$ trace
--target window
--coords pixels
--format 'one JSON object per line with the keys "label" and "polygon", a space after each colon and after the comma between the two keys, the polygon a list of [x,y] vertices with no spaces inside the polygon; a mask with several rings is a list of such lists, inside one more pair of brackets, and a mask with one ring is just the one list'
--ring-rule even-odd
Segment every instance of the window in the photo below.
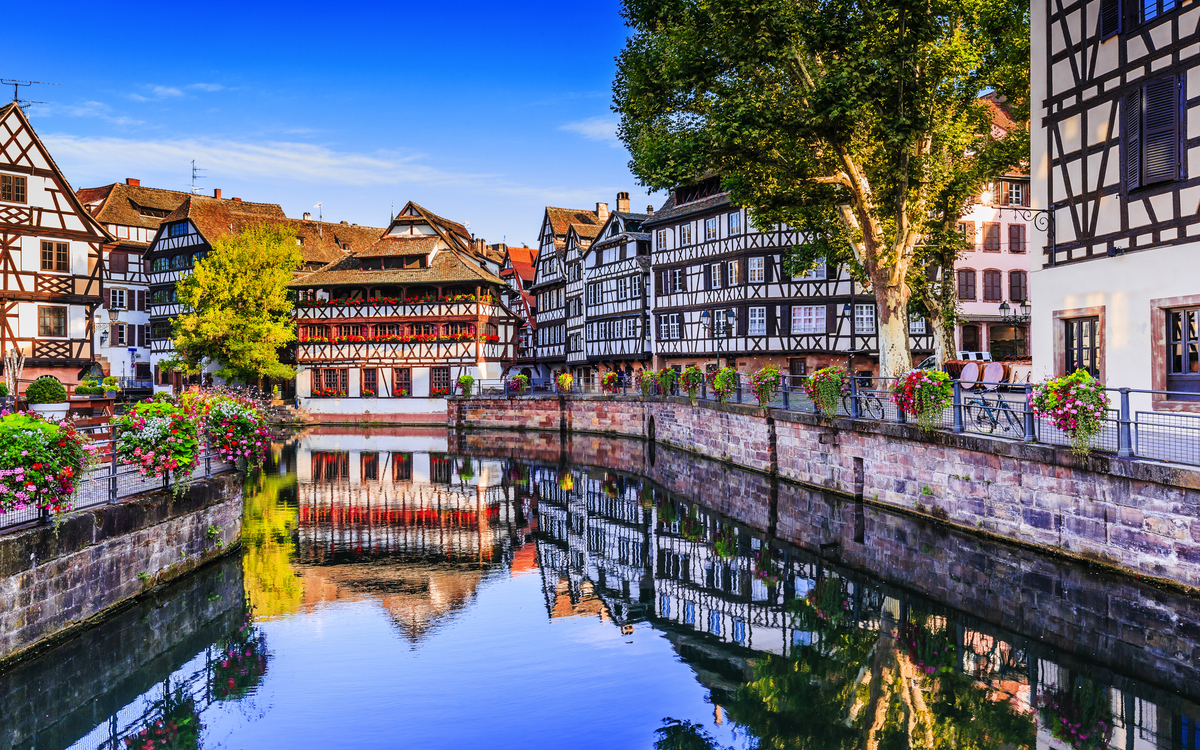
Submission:
{"label": "window", "polygon": [[975,222],[958,222],[958,230],[964,237],[969,245],[971,250],[975,250],[976,228]]}
{"label": "window", "polygon": [[667,316],[669,323],[669,334],[671,339],[677,339],[681,338],[680,314],[674,313]]}
{"label": "window", "polygon": [[1099,377],[1099,345],[1100,337],[1098,317],[1088,317],[1067,320],[1063,321],[1065,326],[1066,375],[1078,369],[1084,369],[1094,377]]}
{"label": "window", "polygon": [[824,280],[827,278],[828,270],[824,261],[817,261],[814,266],[801,276],[797,277],[797,280],[807,281],[814,280]]}
{"label": "window", "polygon": [[431,394],[440,390],[448,392],[451,384],[450,371],[450,367],[433,367],[431,370]]}
{"label": "window", "polygon": [[69,243],[59,243],[47,241],[41,241],[41,270],[48,271],[67,272],[69,268]]}
{"label": "window", "polygon": [[1142,0],[1141,13],[1141,20],[1143,23],[1154,19],[1173,10],[1176,5],[1175,0]]}
{"label": "window", "polygon": [[728,313],[733,311],[722,309],[712,310],[712,329],[711,333],[712,337],[721,337],[725,336],[732,331],[734,327],[730,327],[727,322]]}
{"label": "window", "polygon": [[681,247],[692,243],[692,228],[690,223],[681,225],[679,226],[679,243]]}
{"label": "window", "polygon": [[670,291],[676,293],[685,291],[684,269],[680,268],[670,270],[671,285],[670,283]]}
{"label": "window", "polygon": [[1008,225],[1009,253],[1025,253],[1027,249],[1026,238],[1026,226],[1022,223],[1013,223]]}
{"label": "window", "polygon": [[974,301],[976,298],[976,272],[971,269],[959,269],[957,274],[958,299],[965,301]]}
{"label": "window", "polygon": [[176,237],[185,236],[187,233],[187,221],[182,222],[172,223],[168,228],[168,233],[169,237]]}
{"label": "window", "polygon": [[21,203],[25,203],[27,198],[27,178],[23,176],[5,174],[0,176],[0,201]]}
{"label": "window", "polygon": [[874,333],[876,328],[876,316],[874,304],[856,304],[854,313],[855,317],[856,334],[867,334]]}
{"label": "window", "polygon": [[171,324],[167,321],[156,321],[150,325],[150,338],[153,340],[164,340],[171,338]]}
{"label": "window", "polygon": [[642,296],[641,283],[641,276],[634,276],[629,278],[630,286],[630,298],[639,298]]}
{"label": "window", "polygon": [[126,324],[116,323],[112,325],[111,339],[112,338],[111,346],[119,346],[123,347],[128,345],[127,340],[127,328]]}
{"label": "window", "polygon": [[726,281],[728,286],[735,286],[740,284],[739,263],[735,260],[733,261],[727,261],[726,265],[727,269],[727,277]]}
{"label": "window", "polygon": [[1027,187],[1024,183],[1018,182],[1004,182],[1002,184],[1006,192],[1003,197],[1005,204],[1019,206],[1024,205],[1028,191]]}
{"label": "window", "polygon": [[749,307],[748,326],[748,333],[752,336],[766,336],[766,307]]}
{"label": "window", "polygon": [[348,480],[349,476],[349,452],[315,451],[311,454],[312,462],[312,476],[314,480],[319,482],[323,481],[328,482]]}
{"label": "window", "polygon": [[170,263],[170,268],[173,270],[184,270],[188,268],[190,264],[190,256],[186,255],[178,255],[171,258]]}
{"label": "window", "polygon": [[[1174,76],[1149,82],[1126,94],[1122,116],[1125,144],[1126,187],[1131,190],[1148,185],[1177,179],[1179,175],[1179,159],[1180,143],[1179,126],[1180,95],[1178,81]],[[1146,0],[1148,6],[1155,0]]]}
{"label": "window", "polygon": [[405,397],[411,395],[411,368],[393,368],[393,397]]}
{"label": "window", "polygon": [[826,329],[826,305],[797,305],[792,307],[791,334],[802,334],[825,333]]}
{"label": "window", "polygon": [[[345,396],[348,392],[348,368],[325,368],[314,370],[313,384],[314,396],[320,395],[331,396]],[[324,393],[318,393],[319,389]]]}
{"label": "window", "polygon": [[629,277],[622,277],[617,280],[617,300],[625,300],[629,298]]}
{"label": "window", "polygon": [[361,478],[364,480],[378,480],[379,476],[379,454],[376,452],[363,452],[361,455]]}
{"label": "window", "polygon": [[628,318],[625,322],[625,334],[626,338],[637,338],[638,319],[634,318]]}
{"label": "window", "polygon": [[161,272],[169,270],[170,264],[169,259],[161,257],[153,260],[152,265],[152,272]]}
{"label": "window", "polygon": [[390,456],[392,464],[393,482],[409,481],[412,480],[413,454],[406,452],[392,452]]}
{"label": "window", "polygon": [[362,336],[363,326],[358,324],[345,324],[338,326],[338,336],[346,337],[353,336]]}
{"label": "window", "polygon": [[67,307],[51,307],[43,306],[39,309],[39,336],[66,337],[66,333]]}
{"label": "window", "polygon": [[999,302],[1003,300],[1002,279],[1002,273],[998,270],[985,270],[983,273],[983,301],[988,302]]}
{"label": "window", "polygon": [[741,234],[741,216],[740,212],[730,213],[728,219],[729,235]]}
{"label": "window", "polygon": [[437,335],[437,328],[436,324],[428,323],[414,323],[409,325],[409,334],[414,336],[421,335]]}
{"label": "window", "polygon": [[666,237],[667,233],[665,229],[660,229],[655,232],[656,241],[656,245],[658,249],[662,249],[666,247]]}
{"label": "window", "polygon": [[983,252],[1000,252],[1000,224],[997,222],[983,222]]}
{"label": "window", "polygon": [[116,310],[122,310],[127,309],[126,289],[114,288],[109,291],[110,299],[110,308]]}
{"label": "window", "polygon": [[708,629],[711,634],[720,635],[721,629],[721,618],[719,610],[714,609],[709,611],[709,625]]}
{"label": "window", "polygon": [[717,226],[717,217],[709,217],[704,220],[704,237],[705,241],[709,241],[717,239],[718,235]]}
{"label": "window", "polygon": [[1190,393],[1200,393],[1200,308],[1167,311],[1167,390]]}
{"label": "window", "polygon": [[1009,281],[1010,299],[1014,302],[1024,302],[1028,299],[1027,280],[1027,272],[1020,270],[1013,270],[1009,272]]}
{"label": "window", "polygon": [[685,600],[683,610],[683,620],[684,624],[693,625],[695,624],[695,602]]}
{"label": "window", "polygon": [[981,351],[980,340],[980,326],[972,324],[962,326],[962,347],[963,351],[975,352]]}
{"label": "window", "polygon": [[430,455],[430,480],[435,483],[449,484],[451,477],[452,462],[449,457],[434,455]]}
{"label": "window", "polygon": [[765,258],[761,257],[752,257],[748,259],[748,279],[749,283],[761,283],[765,281]]}
{"label": "window", "polygon": [[151,292],[151,304],[169,304],[171,296],[171,290],[165,289],[161,289]]}
{"label": "window", "polygon": [[919,315],[910,315],[909,320],[909,333],[913,335],[922,335],[926,333],[926,319]]}
{"label": "window", "polygon": [[362,377],[361,390],[362,397],[374,397],[378,395],[378,368],[364,368],[361,372]]}

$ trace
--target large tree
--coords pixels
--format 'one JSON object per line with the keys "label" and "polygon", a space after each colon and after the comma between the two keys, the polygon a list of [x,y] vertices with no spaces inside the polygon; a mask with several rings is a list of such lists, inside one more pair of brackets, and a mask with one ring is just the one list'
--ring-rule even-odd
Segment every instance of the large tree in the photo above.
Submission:
{"label": "large tree", "polygon": [[287,288],[302,260],[294,232],[286,227],[258,225],[214,241],[207,257],[197,262],[190,274],[179,283],[178,294],[184,313],[173,321],[175,347],[186,371],[197,372],[210,362],[217,363],[219,376],[248,382],[261,378],[294,378],[294,369],[280,362],[278,351],[296,338],[290,315],[294,307]]}
{"label": "large tree", "polygon": [[[944,241],[971,193],[977,192],[987,172],[993,175],[1027,155],[1027,131],[999,141],[992,137],[990,109],[979,96],[990,89],[1004,96],[1018,123],[1028,119],[1028,3],[1009,0],[624,0],[626,20],[634,31],[618,61],[613,107],[621,116],[619,133],[632,155],[631,169],[643,184],[660,190],[716,172],[736,203],[748,207],[757,227],[785,223],[808,232],[808,241],[791,255],[792,266],[807,266],[819,258],[846,263],[876,297],[882,373],[894,376],[911,366],[908,326],[914,274],[927,279],[929,266],[952,267],[956,240]],[[916,303],[932,315],[944,315],[946,273]]]}

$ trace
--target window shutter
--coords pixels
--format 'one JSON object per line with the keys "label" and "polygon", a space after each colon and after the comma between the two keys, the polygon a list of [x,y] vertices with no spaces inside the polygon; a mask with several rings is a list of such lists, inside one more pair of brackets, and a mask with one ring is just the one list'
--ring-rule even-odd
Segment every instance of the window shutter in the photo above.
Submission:
{"label": "window shutter", "polygon": [[1025,244],[1026,240],[1025,225],[1020,223],[1013,223],[1008,226],[1009,232],[1009,249],[1010,253],[1024,253],[1026,250]]}
{"label": "window shutter", "polygon": [[983,250],[986,252],[998,252],[1000,249],[1000,222],[983,222]]}
{"label": "window shutter", "polygon": [[1024,185],[1022,193],[1022,205],[1026,207],[1031,206],[1031,202],[1032,184],[1030,183]]}
{"label": "window shutter", "polygon": [[683,267],[680,274],[681,288],[679,291],[683,291],[684,292],[688,291],[688,285],[689,267]]}
{"label": "window shutter", "polygon": [[1018,270],[1010,271],[1009,278],[1010,297],[1013,302],[1023,302],[1027,299],[1026,288],[1026,275],[1024,271]]}
{"label": "window shutter", "polygon": [[1120,32],[1121,9],[1119,0],[1100,0],[1100,30],[1102,39],[1105,39]]}
{"label": "window shutter", "polygon": [[1122,122],[1125,138],[1125,176],[1127,189],[1132,190],[1141,186],[1141,141],[1140,137],[1141,119],[1141,89],[1139,88],[1126,94],[1122,116]]}
{"label": "window shutter", "polygon": [[998,204],[1003,206],[1005,205],[1009,205],[1009,183],[1002,181],[997,181],[998,197]]}
{"label": "window shutter", "polygon": [[137,325],[137,346],[142,347],[146,347],[146,330],[147,326],[143,324]]}
{"label": "window shutter", "polygon": [[1177,80],[1173,77],[1149,82],[1145,87],[1142,139],[1142,184],[1174,180],[1178,175],[1178,156],[1179,148],[1178,127],[1179,101]]}
{"label": "window shutter", "polygon": [[704,278],[704,288],[707,290],[711,290],[712,288],[711,264],[705,264],[703,268]]}
{"label": "window shutter", "polygon": [[111,291],[106,288],[103,290],[102,305],[103,308],[109,308],[110,306]]}
{"label": "window shutter", "polygon": [[[746,336],[748,332],[748,305],[742,305],[737,308],[737,335],[742,336]],[[744,258],[742,262],[744,264]]]}
{"label": "window shutter", "polygon": [[664,280],[666,271],[660,271],[655,274],[656,286],[656,296],[663,296],[664,292]]}
{"label": "window shutter", "polygon": [[835,303],[828,303],[826,313],[826,334],[836,334],[838,322],[838,305]]}
{"label": "window shutter", "polygon": [[136,298],[137,300],[136,307],[138,311],[146,311],[146,292],[143,290],[138,290],[136,293]]}
{"label": "window shutter", "polygon": [[[777,305],[768,305],[766,308],[766,331],[768,336],[774,336],[778,334],[777,323]],[[769,262],[767,267],[770,267]]]}
{"label": "window shutter", "polygon": [[748,283],[748,258],[742,258],[738,261],[739,267],[739,285]]}
{"label": "window shutter", "polygon": [[792,307],[789,305],[781,305],[779,308],[779,313],[778,330],[781,335],[787,335],[791,333],[791,325]]}
{"label": "window shutter", "polygon": [[774,283],[774,265],[776,261],[776,256],[769,255],[765,257],[764,266],[764,279],[765,283]]}
{"label": "window shutter", "polygon": [[113,323],[109,323],[109,346],[117,346],[117,326],[120,324]]}

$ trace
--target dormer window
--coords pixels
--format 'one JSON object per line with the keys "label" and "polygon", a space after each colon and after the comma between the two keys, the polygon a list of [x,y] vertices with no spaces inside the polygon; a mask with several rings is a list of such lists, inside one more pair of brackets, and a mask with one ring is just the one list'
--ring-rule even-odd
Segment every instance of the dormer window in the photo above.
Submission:
{"label": "dormer window", "polygon": [[168,232],[168,237],[179,237],[187,235],[187,222],[178,222],[169,225]]}

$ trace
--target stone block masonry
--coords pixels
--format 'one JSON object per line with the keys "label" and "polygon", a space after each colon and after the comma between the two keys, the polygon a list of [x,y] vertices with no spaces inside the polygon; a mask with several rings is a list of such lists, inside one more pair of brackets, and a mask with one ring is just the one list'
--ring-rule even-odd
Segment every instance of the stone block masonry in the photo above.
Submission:
{"label": "stone block masonry", "polygon": [[0,663],[56,638],[151,589],[227,552],[241,539],[242,475],[228,474],[194,484],[183,497],[174,498],[166,491],[147,492],[116,504],[100,506],[66,516],[57,529],[50,524],[0,536]]}
{"label": "stone block masonry", "polygon": [[693,405],[686,399],[611,396],[451,400],[448,415],[451,428],[547,429],[648,438],[689,452],[809,486],[852,496],[861,494],[867,502],[932,517],[971,532],[983,532],[1048,551],[1113,566],[1126,572],[1200,589],[1200,469],[1097,454],[1082,459],[1062,447],[943,432],[924,432],[912,425],[840,419],[824,420],[812,414],[706,402]]}

